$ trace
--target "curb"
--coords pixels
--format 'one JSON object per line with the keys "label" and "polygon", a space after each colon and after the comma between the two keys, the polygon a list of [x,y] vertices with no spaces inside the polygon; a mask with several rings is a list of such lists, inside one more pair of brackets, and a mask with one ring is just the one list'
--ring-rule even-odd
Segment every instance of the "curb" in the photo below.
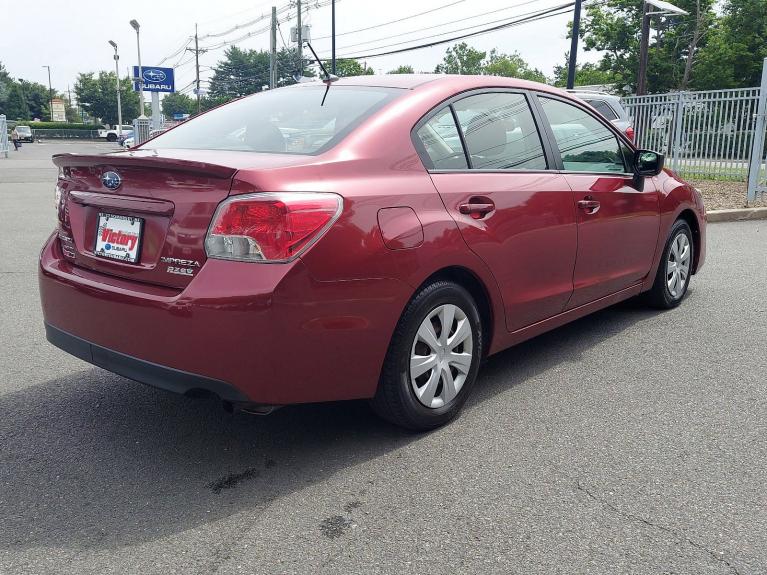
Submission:
{"label": "curb", "polygon": [[729,209],[721,210],[708,211],[706,215],[707,223],[742,221],[767,219],[767,207],[762,207],[758,208]]}

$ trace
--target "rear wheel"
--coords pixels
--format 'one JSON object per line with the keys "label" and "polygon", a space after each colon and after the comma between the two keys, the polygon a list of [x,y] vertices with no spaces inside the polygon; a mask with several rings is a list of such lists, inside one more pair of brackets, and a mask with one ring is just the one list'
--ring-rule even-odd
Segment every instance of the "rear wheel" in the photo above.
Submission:
{"label": "rear wheel", "polygon": [[116,142],[117,140],[117,135],[115,134],[108,134],[106,139],[107,139],[108,142]]}
{"label": "rear wheel", "polygon": [[677,220],[672,228],[663,253],[652,289],[648,292],[647,299],[649,304],[660,309],[669,309],[679,305],[687,292],[692,271],[694,248],[691,229],[685,220]]}
{"label": "rear wheel", "polygon": [[429,430],[443,425],[456,416],[467,399],[476,379],[483,347],[481,323],[477,307],[470,294],[459,285],[445,281],[438,281],[422,289],[409,303],[398,324],[388,350],[377,392],[371,403],[375,411],[384,418],[398,425],[415,430]]}

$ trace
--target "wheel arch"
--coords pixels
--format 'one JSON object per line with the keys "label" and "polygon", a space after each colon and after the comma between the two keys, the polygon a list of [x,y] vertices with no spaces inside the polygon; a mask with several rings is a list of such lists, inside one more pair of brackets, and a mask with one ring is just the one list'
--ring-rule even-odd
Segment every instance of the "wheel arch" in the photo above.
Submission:
{"label": "wheel arch", "polygon": [[701,238],[701,232],[699,223],[694,211],[690,208],[684,208],[678,215],[675,221],[679,220],[683,220],[687,222],[692,232],[693,238],[693,275],[697,272],[700,254]]}
{"label": "wheel arch", "polygon": [[493,336],[497,320],[493,308],[491,296],[487,287],[480,277],[468,268],[456,265],[441,268],[430,275],[414,290],[413,297],[429,284],[441,280],[450,281],[459,285],[468,291],[476,303],[482,323],[483,355],[487,356],[493,341]]}

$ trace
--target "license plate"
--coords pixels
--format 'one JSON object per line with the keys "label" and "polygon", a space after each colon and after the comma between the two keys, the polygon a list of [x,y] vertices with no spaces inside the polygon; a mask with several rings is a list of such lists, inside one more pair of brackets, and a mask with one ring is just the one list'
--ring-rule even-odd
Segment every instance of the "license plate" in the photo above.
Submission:
{"label": "license plate", "polygon": [[140,250],[143,227],[143,219],[136,217],[103,213],[99,213],[95,247],[94,251],[95,255],[131,263],[137,263]]}

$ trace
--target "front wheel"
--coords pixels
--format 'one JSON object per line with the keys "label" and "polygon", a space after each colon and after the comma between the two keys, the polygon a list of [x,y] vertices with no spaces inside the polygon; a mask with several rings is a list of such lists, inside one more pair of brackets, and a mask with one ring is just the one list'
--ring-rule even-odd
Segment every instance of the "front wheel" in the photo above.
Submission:
{"label": "front wheel", "polygon": [[448,281],[437,281],[422,289],[409,303],[396,328],[386,356],[377,392],[371,403],[373,408],[380,416],[400,426],[415,430],[429,430],[445,424],[457,415],[468,397],[476,379],[483,348],[481,322],[476,304],[471,296],[463,287]]}
{"label": "front wheel", "polygon": [[687,292],[692,271],[694,248],[691,229],[685,220],[677,220],[671,230],[661,259],[653,286],[647,295],[648,303],[654,307],[661,309],[669,309],[679,305]]}

